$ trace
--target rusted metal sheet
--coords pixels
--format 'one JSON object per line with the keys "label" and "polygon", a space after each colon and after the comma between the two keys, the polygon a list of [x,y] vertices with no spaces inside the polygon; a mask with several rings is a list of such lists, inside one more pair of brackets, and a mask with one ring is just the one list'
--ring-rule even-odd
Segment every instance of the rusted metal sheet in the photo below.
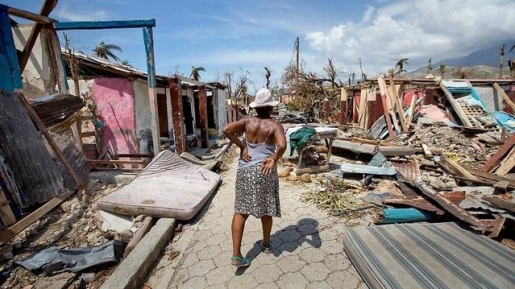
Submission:
{"label": "rusted metal sheet", "polygon": [[415,160],[403,161],[395,160],[391,160],[391,163],[394,168],[405,178],[410,181],[414,181],[416,179],[421,176],[419,165],[417,161]]}
{"label": "rusted metal sheet", "polygon": [[[400,205],[412,207],[420,209],[425,211],[437,213],[435,214],[439,215],[444,215],[445,211],[437,207],[422,197],[418,197],[410,199],[385,199],[382,204],[389,205]],[[454,204],[459,205],[465,197],[465,192],[445,192],[440,195],[449,201]]]}
{"label": "rusted metal sheet", "polygon": [[[63,154],[66,159],[69,163],[75,170],[78,174],[84,183],[87,183],[89,176],[90,168],[86,159],[82,152],[77,149],[73,143],[69,143],[63,150]],[[73,190],[80,189],[73,177],[67,169],[59,162],[58,168],[63,178],[64,182],[64,187],[68,189]]]}
{"label": "rusted metal sheet", "polygon": [[443,209],[457,218],[473,226],[480,230],[487,230],[486,226],[478,219],[469,213],[465,210],[443,197],[436,191],[428,185],[426,184],[419,178],[413,182],[416,187],[427,197],[431,199],[440,205]]}
{"label": "rusted metal sheet", "polygon": [[169,84],[170,88],[172,111],[173,129],[175,145],[175,152],[179,155],[184,152],[185,144],[185,139],[183,109],[181,90],[180,80],[175,77],[170,79]]}
{"label": "rusted metal sheet", "polygon": [[201,86],[199,87],[198,96],[199,104],[200,122],[199,124],[201,132],[201,144],[202,148],[207,148],[209,144],[208,141],[208,121],[207,100],[205,86]]}
{"label": "rusted metal sheet", "polygon": [[45,126],[47,127],[55,125],[65,120],[86,105],[80,97],[69,94],[59,94],[59,95],[43,97],[35,100],[30,104],[34,109]]}
{"label": "rusted metal sheet", "polygon": [[44,144],[40,134],[37,130],[32,120],[23,106],[19,98],[15,93],[8,92],[1,90],[0,95],[0,152],[5,158],[5,160],[12,172],[14,181],[19,190],[15,197],[16,203],[22,208],[24,208],[44,202],[49,200],[63,192],[63,180],[59,172],[56,164],[53,160]]}

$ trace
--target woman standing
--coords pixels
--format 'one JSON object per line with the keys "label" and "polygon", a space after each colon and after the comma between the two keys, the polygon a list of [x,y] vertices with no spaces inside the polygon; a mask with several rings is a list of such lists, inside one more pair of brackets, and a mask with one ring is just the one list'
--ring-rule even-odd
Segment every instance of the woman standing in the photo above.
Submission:
{"label": "woman standing", "polygon": [[[272,227],[273,217],[281,217],[279,194],[279,182],[276,165],[286,149],[286,140],[283,125],[270,118],[274,108],[279,102],[273,100],[271,93],[268,89],[263,88],[257,92],[255,100],[248,105],[257,111],[257,117],[245,118],[229,124],[224,129],[224,134],[241,150],[236,181],[235,211],[232,221],[232,229],[233,250],[232,265],[239,267],[245,267],[250,265],[250,261],[243,257],[241,250],[242,237],[246,220],[250,214],[261,219],[263,231],[263,253],[271,253],[270,235]],[[235,134],[245,132],[245,137],[242,142]]]}

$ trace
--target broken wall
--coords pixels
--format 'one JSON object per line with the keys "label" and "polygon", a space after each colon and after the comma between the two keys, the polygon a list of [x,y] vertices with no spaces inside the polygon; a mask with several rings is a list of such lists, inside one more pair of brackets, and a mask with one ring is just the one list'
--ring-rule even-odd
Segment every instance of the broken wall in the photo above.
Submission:
{"label": "broken wall", "polygon": [[97,112],[101,117],[104,122],[104,141],[108,148],[115,154],[134,154],[139,152],[138,147],[135,130],[136,126],[134,113],[135,109],[134,92],[132,82],[124,78],[100,78],[94,80],[92,88],[92,96],[97,108]]}
{"label": "broken wall", "polygon": [[[57,83],[54,75],[51,71],[51,67],[44,39],[44,33],[40,33],[32,50],[29,59],[25,68],[22,72],[22,79],[24,95],[29,98],[32,99],[50,94],[57,93],[56,86]],[[16,48],[22,51],[32,30],[32,25],[20,25],[12,28],[13,36]]]}

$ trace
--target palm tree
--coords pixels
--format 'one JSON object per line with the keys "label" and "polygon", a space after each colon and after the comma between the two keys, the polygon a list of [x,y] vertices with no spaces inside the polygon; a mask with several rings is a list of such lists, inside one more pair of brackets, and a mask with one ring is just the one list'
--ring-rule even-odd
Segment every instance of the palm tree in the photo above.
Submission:
{"label": "palm tree", "polygon": [[270,68],[266,67],[264,67],[265,71],[266,85],[266,87],[268,90],[270,83],[271,72],[272,72]]}
{"label": "palm tree", "polygon": [[127,66],[131,66],[131,65],[127,59],[126,59],[122,61],[121,60],[121,64]]}
{"label": "palm tree", "polygon": [[116,61],[120,61],[120,59],[114,54],[112,50],[116,50],[120,52],[122,52],[122,50],[120,46],[113,44],[106,44],[102,41],[98,46],[93,49],[94,54],[97,56],[104,59],[108,59],[110,58]]}
{"label": "palm tree", "polygon": [[204,71],[205,73],[205,68],[203,67],[198,67],[192,66],[192,68],[190,76],[192,78],[196,81],[199,81],[201,77],[200,76],[200,71]]}
{"label": "palm tree", "polygon": [[[504,43],[500,49],[499,53],[500,57],[499,66],[499,79],[501,79],[503,75],[504,60],[505,52],[505,45]],[[510,50],[511,52],[511,49]]]}
{"label": "palm tree", "polygon": [[405,65],[409,65],[408,60],[408,58],[402,58],[398,60],[395,66],[396,67],[398,67],[398,71],[394,74],[400,74],[407,71],[404,68]]}
{"label": "palm tree", "polygon": [[427,73],[428,75],[432,73],[432,58],[429,58],[428,62],[427,71],[428,71]]}
{"label": "palm tree", "polygon": [[442,63],[437,70],[437,74],[442,78],[446,77],[445,76],[445,70],[446,66],[445,63]]}

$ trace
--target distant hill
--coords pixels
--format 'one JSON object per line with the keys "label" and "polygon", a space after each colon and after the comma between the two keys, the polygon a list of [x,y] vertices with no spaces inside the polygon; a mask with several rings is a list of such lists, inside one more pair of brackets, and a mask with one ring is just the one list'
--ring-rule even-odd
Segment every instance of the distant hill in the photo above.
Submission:
{"label": "distant hill", "polygon": [[[509,75],[509,70],[507,66],[507,59],[515,59],[515,51],[508,53],[509,50],[514,43],[515,45],[515,40],[508,40],[503,42],[495,43],[485,48],[477,50],[465,56],[443,60],[433,64],[433,70],[432,74],[436,76],[436,71],[441,63],[445,63],[446,67],[445,77],[460,78],[462,73],[465,73],[466,78],[497,78],[499,75],[499,51],[503,43],[506,43],[505,58],[505,63],[503,71],[503,75],[505,76]],[[405,77],[418,78],[424,78],[427,74],[427,67],[422,67],[404,74]]]}

